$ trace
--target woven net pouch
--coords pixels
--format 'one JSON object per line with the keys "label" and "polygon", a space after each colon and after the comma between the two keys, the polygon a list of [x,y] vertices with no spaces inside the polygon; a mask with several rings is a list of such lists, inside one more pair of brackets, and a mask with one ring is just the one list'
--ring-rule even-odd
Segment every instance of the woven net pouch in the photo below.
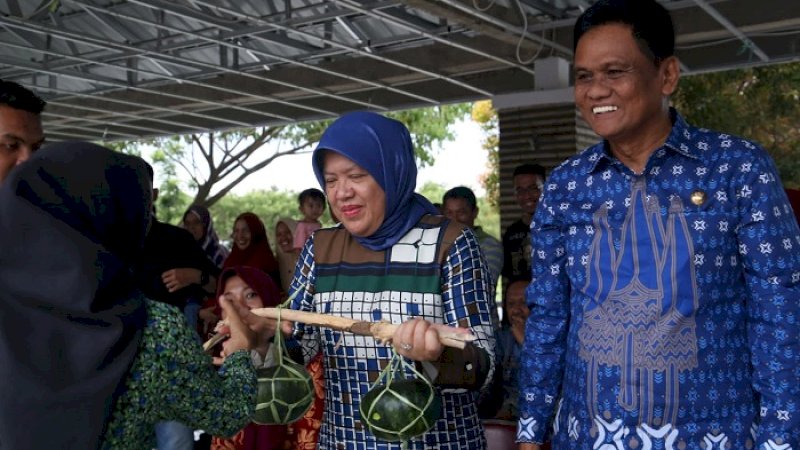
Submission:
{"label": "woven net pouch", "polygon": [[258,381],[255,412],[253,420],[257,424],[270,425],[289,424],[302,418],[314,401],[314,389],[311,376],[304,366],[293,362],[289,356],[280,328],[281,323],[279,306],[276,332],[273,345],[277,346],[276,351],[277,366],[259,369],[257,373]]}

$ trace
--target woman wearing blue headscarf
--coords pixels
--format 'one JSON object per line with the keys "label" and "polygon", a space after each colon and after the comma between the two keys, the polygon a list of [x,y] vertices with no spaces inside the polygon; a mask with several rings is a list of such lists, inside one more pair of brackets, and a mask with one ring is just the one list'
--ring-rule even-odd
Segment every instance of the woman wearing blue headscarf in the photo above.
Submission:
{"label": "woman wearing blue headscarf", "polygon": [[[372,321],[386,321],[401,324],[393,339],[396,353],[420,363],[443,399],[442,416],[425,435],[411,441],[408,448],[482,449],[486,446],[475,403],[477,392],[494,371],[493,336],[488,300],[490,278],[472,230],[441,216],[425,198],[414,192],[417,172],[410,134],[402,123],[373,113],[355,112],[339,118],[325,131],[313,156],[313,168],[331,206],[332,213],[342,221],[337,227],[317,230],[302,250],[289,293],[297,293],[291,308]],[[361,400],[391,358],[391,348],[371,338],[296,324],[295,328],[308,358],[322,350],[326,385],[325,411],[319,439],[320,449],[400,449],[400,443],[381,442],[365,428],[358,409]],[[466,327],[478,338],[464,350],[443,348],[437,334],[443,325]]]}

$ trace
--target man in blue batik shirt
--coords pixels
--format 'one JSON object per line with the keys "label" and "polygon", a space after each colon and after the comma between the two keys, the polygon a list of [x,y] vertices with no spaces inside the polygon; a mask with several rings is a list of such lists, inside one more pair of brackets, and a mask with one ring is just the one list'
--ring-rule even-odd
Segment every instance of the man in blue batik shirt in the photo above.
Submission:
{"label": "man in blue batik shirt", "polygon": [[584,12],[575,25],[575,100],[583,116],[603,140],[563,163],[550,174],[532,224],[533,280],[526,294],[530,308],[520,374],[519,449],[534,449],[551,440],[554,450],[701,450],[800,450],[800,364],[800,307],[800,233],[771,158],[758,145],[733,136],[691,127],[668,103],[679,79],[679,64],[674,55],[674,30],[668,12],[654,0],[600,0]]}

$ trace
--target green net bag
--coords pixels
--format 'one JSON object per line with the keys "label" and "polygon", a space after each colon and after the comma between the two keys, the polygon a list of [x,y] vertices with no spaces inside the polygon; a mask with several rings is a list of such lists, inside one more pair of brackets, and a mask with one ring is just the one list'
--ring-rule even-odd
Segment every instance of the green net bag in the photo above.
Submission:
{"label": "green net bag", "polygon": [[[438,393],[427,379],[395,352],[390,362],[365,396],[363,396],[359,407],[363,423],[374,436],[385,441],[405,442],[428,431],[441,416],[441,400]],[[408,367],[416,376],[412,379],[405,379],[404,367]]]}
{"label": "green net bag", "polygon": [[301,419],[314,401],[314,389],[311,376],[302,365],[294,363],[289,357],[280,328],[281,323],[279,306],[276,332],[273,345],[277,346],[276,351],[277,366],[257,370],[258,384],[255,412],[253,420],[256,424],[271,425],[288,424]]}

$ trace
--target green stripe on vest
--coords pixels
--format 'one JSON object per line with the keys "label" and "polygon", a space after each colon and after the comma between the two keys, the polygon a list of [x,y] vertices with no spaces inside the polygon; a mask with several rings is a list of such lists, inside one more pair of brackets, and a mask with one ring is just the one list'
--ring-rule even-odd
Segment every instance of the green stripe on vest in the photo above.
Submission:
{"label": "green stripe on vest", "polygon": [[339,274],[338,276],[319,276],[316,280],[314,289],[318,292],[331,292],[335,291],[348,292],[374,292],[393,291],[437,294],[441,293],[440,281],[438,276],[400,275],[369,276],[347,275]]}

